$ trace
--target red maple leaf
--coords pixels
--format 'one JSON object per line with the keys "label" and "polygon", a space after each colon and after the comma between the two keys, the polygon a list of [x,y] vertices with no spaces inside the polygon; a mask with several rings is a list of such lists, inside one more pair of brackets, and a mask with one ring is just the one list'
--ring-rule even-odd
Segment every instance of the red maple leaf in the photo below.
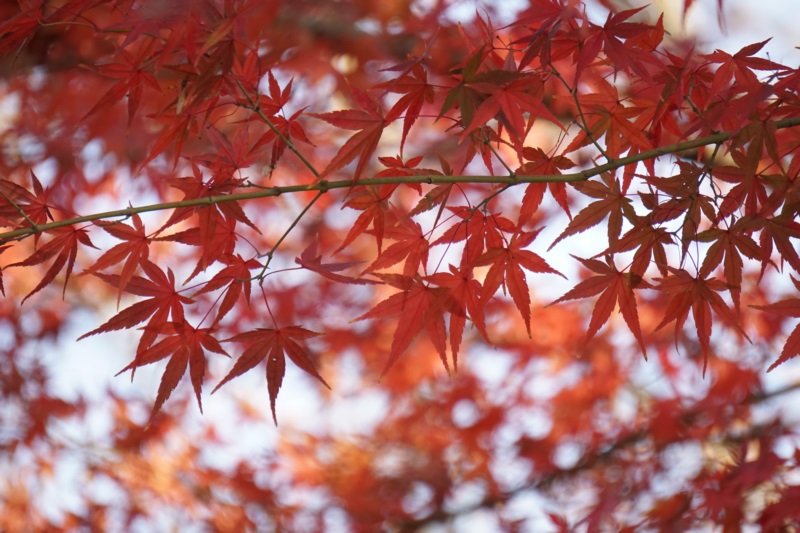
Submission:
{"label": "red maple leaf", "polygon": [[67,291],[66,287],[73,269],[77,253],[78,243],[95,248],[84,228],[76,228],[69,226],[51,230],[47,232],[56,236],[40,247],[33,254],[23,261],[8,265],[8,267],[36,265],[55,257],[55,259],[42,279],[36,287],[28,293],[22,301],[26,301],[30,297],[51,283],[59,272],[66,267],[63,292]]}
{"label": "red maple leaf", "polygon": [[[538,209],[543,199],[545,191],[549,188],[551,195],[570,218],[571,216],[566,193],[566,184],[562,182],[552,182],[548,183],[530,183],[526,188],[519,214],[519,226],[527,223]],[[562,170],[567,170],[575,166],[574,162],[562,155],[552,156],[546,153],[540,148],[524,147],[523,156],[527,161],[514,174],[521,176],[552,175],[560,175]]]}
{"label": "red maple leaf", "polygon": [[373,284],[378,283],[372,280],[347,276],[335,273],[363,263],[363,261],[344,262],[334,263],[321,263],[321,256],[317,252],[317,244],[315,240],[302,252],[300,257],[295,259],[296,263],[306,269],[315,272],[328,279],[339,282],[351,284]]}
{"label": "red maple leaf", "polygon": [[754,260],[761,258],[761,250],[748,233],[753,230],[747,226],[752,222],[749,216],[737,220],[726,230],[717,228],[704,231],[697,235],[697,240],[701,242],[714,242],[707,252],[700,269],[700,276],[708,277],[719,264],[723,262],[723,274],[727,281],[736,312],[739,313],[743,268],[742,255]]}
{"label": "red maple leaf", "polygon": [[458,354],[467,318],[471,319],[475,326],[487,342],[489,342],[488,334],[486,330],[483,306],[481,295],[482,288],[480,283],[472,277],[472,268],[461,269],[449,264],[450,272],[439,272],[423,278],[427,281],[447,289],[446,293],[441,296],[446,302],[446,308],[450,313],[450,341],[454,370],[457,371]]}
{"label": "red maple leaf", "polygon": [[704,358],[704,374],[707,367],[707,360],[710,347],[710,339],[712,328],[712,309],[729,323],[736,325],[742,335],[747,338],[746,334],[738,327],[736,317],[718,293],[729,289],[729,285],[721,280],[704,278],[699,275],[695,277],[683,270],[668,266],[667,268],[673,274],[656,280],[660,283],[655,288],[659,290],[666,291],[669,296],[669,303],[665,311],[663,320],[656,328],[656,332],[674,319],[676,323],[675,327],[676,343],[678,333],[683,327],[691,309],[698,338]]}
{"label": "red maple leaf", "polygon": [[442,288],[433,288],[425,284],[419,276],[413,278],[387,274],[378,276],[388,284],[402,290],[382,301],[369,311],[356,319],[355,321],[377,318],[384,318],[400,314],[392,341],[390,355],[382,373],[383,376],[406,350],[414,339],[425,328],[440,357],[449,374],[449,366],[446,356],[446,333],[443,315],[447,308],[446,290]]}
{"label": "red maple leaf", "polygon": [[138,214],[132,215],[133,227],[127,225],[120,222],[100,224],[104,231],[125,242],[118,244],[107,251],[92,265],[81,273],[81,275],[92,274],[106,269],[117,264],[124,259],[125,263],[120,274],[117,303],[118,305],[125,288],[140,264],[148,260],[149,254],[149,247],[151,240],[145,233],[145,228]]}
{"label": "red maple leaf", "polygon": [[239,334],[222,342],[239,342],[246,343],[247,347],[226,376],[213,390],[212,394],[227,382],[253,368],[266,358],[266,376],[273,419],[277,426],[275,402],[283,380],[286,365],[285,356],[288,355],[292,362],[305,372],[319,380],[324,386],[331,388],[318,373],[313,363],[306,352],[296,341],[309,339],[321,335],[297,326],[290,326],[276,329],[261,328]]}
{"label": "red maple leaf", "polygon": [[608,227],[609,248],[614,249],[621,232],[623,218],[635,223],[637,217],[630,199],[625,196],[620,189],[619,180],[606,173],[601,175],[602,182],[596,181],[579,182],[574,185],[581,194],[598,199],[586,207],[573,218],[562,233],[550,246],[548,250],[552,249],[558,242],[569,236],[586,230],[598,224],[607,217],[609,218]]}
{"label": "red maple leaf", "polygon": [[140,367],[160,361],[168,357],[170,358],[162,376],[156,399],[151,414],[151,419],[155,416],[175,388],[188,367],[191,380],[201,414],[202,412],[201,393],[203,380],[206,368],[205,350],[228,356],[213,334],[213,329],[209,328],[197,329],[184,322],[167,322],[161,332],[167,336],[141,352],[137,352],[135,359],[118,373],[117,375],[129,370],[134,371]]}
{"label": "red maple leaf", "polygon": [[[6,180],[0,180],[0,221],[14,222],[6,224],[12,226],[19,222],[25,227],[30,227],[30,223],[43,224],[50,220],[54,220],[50,211],[49,196],[49,188],[45,189],[34,173],[31,169],[30,174],[33,189],[33,193],[13,182]],[[38,240],[39,233],[35,236]],[[24,217],[20,212],[24,213]]]}
{"label": "red maple leaf", "polygon": [[[653,260],[662,276],[666,276],[668,264],[665,245],[675,244],[672,236],[665,228],[654,225],[651,221],[651,215],[640,218],[634,226],[619,238],[614,251],[620,253],[636,249],[629,271],[633,275],[643,276]],[[608,249],[599,255],[604,255],[612,251]]]}
{"label": "red maple leaf", "polygon": [[353,177],[353,181],[357,180],[361,175],[370,157],[376,149],[384,128],[396,117],[391,114],[385,118],[378,104],[359,88],[351,87],[352,94],[357,104],[364,110],[345,110],[319,114],[311,113],[307,115],[323,120],[336,127],[359,131],[350,137],[319,176],[323,178],[341,169],[355,159],[359,158]]}
{"label": "red maple leaf", "polygon": [[216,325],[233,307],[240,295],[244,294],[245,299],[248,305],[250,301],[252,278],[250,270],[264,267],[261,263],[254,259],[246,260],[238,254],[223,254],[217,260],[226,266],[211,278],[195,295],[214,291],[227,286],[212,326]]}
{"label": "red maple leaf", "polygon": [[780,254],[781,262],[787,262],[796,272],[800,272],[800,256],[790,239],[800,239],[800,225],[793,214],[789,213],[758,221],[758,226],[761,230],[759,237],[759,243],[761,247],[762,273],[771,261],[773,243]]}
{"label": "red maple leaf", "polygon": [[100,99],[84,117],[88,117],[106,107],[113,105],[127,95],[128,99],[128,123],[131,124],[142,100],[144,84],[161,93],[161,88],[153,74],[147,70],[156,60],[153,53],[158,45],[154,39],[149,45],[140,47],[134,55],[122,48],[118,52],[120,61],[96,66],[91,69],[103,76],[118,80]]}
{"label": "red maple leaf", "polygon": [[429,243],[422,231],[421,226],[416,222],[406,218],[401,220],[398,225],[385,231],[385,236],[398,241],[387,248],[379,256],[361,275],[368,274],[391,266],[405,259],[403,275],[411,279],[417,272],[420,265],[425,269],[427,264],[429,247]]}
{"label": "red maple leaf", "polygon": [[[779,315],[800,318],[800,299],[796,298],[790,298],[771,304],[763,306],[750,306],[757,309]],[[788,360],[797,356],[800,352],[800,322],[788,337],[782,351],[780,357],[767,369],[770,371]],[[800,280],[791,276],[792,281],[799,292],[800,290]]]}
{"label": "red maple leaf", "polygon": [[633,146],[641,150],[648,150],[653,148],[644,131],[648,117],[644,112],[646,108],[634,106],[625,106],[624,101],[619,95],[617,87],[602,79],[595,81],[597,88],[597,92],[589,94],[581,94],[579,99],[588,123],[586,126],[588,131],[582,129],[565,150],[564,153],[568,153],[590,144],[594,141],[598,141],[605,135],[605,151],[611,158],[617,158]]}
{"label": "red maple leaf", "polygon": [[448,207],[461,220],[447,229],[444,234],[430,245],[448,244],[465,241],[465,246],[462,256],[462,265],[472,265],[486,248],[502,247],[504,242],[504,233],[513,233],[516,227],[512,221],[505,217],[492,213],[488,213],[465,206]]}
{"label": "red maple leaf", "polygon": [[491,266],[485,278],[481,297],[485,301],[493,296],[502,284],[504,288],[511,296],[525,323],[528,335],[531,336],[531,303],[529,289],[523,268],[536,273],[553,273],[565,277],[561,273],[554,269],[540,256],[524,248],[533,242],[540,230],[529,232],[521,232],[514,235],[507,246],[495,246],[490,248],[475,262],[475,266]]}
{"label": "red maple leaf", "polygon": [[469,83],[472,88],[489,95],[480,103],[461,136],[461,141],[473,131],[495,118],[509,130],[515,142],[521,142],[537,117],[544,118],[566,131],[562,123],[543,103],[543,81],[539,75],[499,70],[484,72],[478,75]]}
{"label": "red maple leaf", "polygon": [[392,213],[389,209],[388,194],[384,193],[384,187],[367,186],[361,189],[342,206],[342,210],[346,207],[363,212],[359,215],[340,246],[334,253],[338,253],[354,241],[356,237],[367,232],[368,228],[372,225],[372,234],[375,238],[379,255],[381,253],[387,215],[394,221]]}
{"label": "red maple leaf", "polygon": [[737,85],[750,90],[757,90],[761,84],[753,70],[759,70],[782,71],[788,68],[765,58],[754,57],[771,39],[760,42],[748,45],[732,55],[718,49],[714,53],[701,56],[711,62],[720,64],[715,73],[714,80],[709,91],[712,95],[719,94],[729,87],[734,78]]}
{"label": "red maple leaf", "polygon": [[[148,260],[140,264],[147,277],[133,276],[127,284],[125,291],[131,294],[149,297],[124,309],[99,327],[79,337],[78,340],[100,333],[132,328],[149,319],[145,327],[137,350],[137,354],[149,347],[154,341],[170,317],[174,323],[184,323],[183,305],[192,302],[190,298],[183,296],[174,289],[175,279],[172,269],[168,269],[166,274],[156,265]],[[118,289],[121,282],[121,276],[96,273],[93,274]]]}
{"label": "red maple leaf", "polygon": [[598,274],[581,282],[561,297],[548,305],[552,305],[568,300],[586,298],[600,294],[593,310],[591,319],[586,333],[585,342],[589,341],[606,322],[617,305],[628,327],[635,337],[645,358],[647,353],[640,327],[634,289],[651,287],[640,276],[618,271],[611,258],[607,255],[605,263],[595,259],[584,259],[573,256],[583,264],[589,270]]}
{"label": "red maple leaf", "polygon": [[389,112],[390,116],[398,116],[405,112],[400,148],[400,153],[402,154],[405,141],[411,128],[419,116],[424,103],[432,103],[434,99],[434,87],[428,84],[426,71],[419,63],[415,64],[399,78],[378,85],[374,88],[383,88],[390,92],[404,94],[395,104]]}
{"label": "red maple leaf", "polygon": [[[635,74],[647,81],[652,79],[646,67],[647,64],[658,64],[657,56],[650,53],[663,36],[663,28],[660,18],[657,25],[650,25],[642,23],[625,22],[647,6],[621,11],[617,13],[611,10],[603,27],[590,23],[584,33],[588,36],[580,47],[575,68],[575,85],[584,70],[598,59],[601,49],[615,70],[623,70],[630,74]],[[647,49],[641,46],[648,43]]]}

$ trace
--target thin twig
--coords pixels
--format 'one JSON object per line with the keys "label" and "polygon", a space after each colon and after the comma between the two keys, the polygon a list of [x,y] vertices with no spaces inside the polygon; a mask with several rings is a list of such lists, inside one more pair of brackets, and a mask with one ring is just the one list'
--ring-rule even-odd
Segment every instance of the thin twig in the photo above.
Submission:
{"label": "thin twig", "polygon": [[[261,272],[253,279],[263,279],[275,252],[280,245],[319,198],[325,193],[326,189],[320,189],[314,197],[297,216],[279,239],[267,253],[259,255],[259,257],[268,257]],[[327,183],[323,181],[322,183]]]}
{"label": "thin twig", "polygon": [[609,162],[614,161],[605,151],[594,137],[591,132],[579,101],[577,87],[573,89],[569,85],[551,63],[550,66],[553,73],[564,85],[573,97],[581,120],[582,126],[579,125],[584,132],[605,159]]}
{"label": "thin twig", "polygon": [[258,103],[254,101],[244,87],[241,81],[237,79],[237,83],[240,89],[247,99],[250,105],[250,109],[256,113],[265,123],[270,129],[304,164],[312,173],[317,178],[321,177],[319,173],[315,168],[299,151],[290,140],[283,135],[263,112]]}
{"label": "thin twig", "polygon": [[41,231],[40,227],[29,218],[29,217],[19,205],[15,202],[0,188],[0,194],[10,205],[14,207],[17,212],[29,223],[34,233],[40,233]]}

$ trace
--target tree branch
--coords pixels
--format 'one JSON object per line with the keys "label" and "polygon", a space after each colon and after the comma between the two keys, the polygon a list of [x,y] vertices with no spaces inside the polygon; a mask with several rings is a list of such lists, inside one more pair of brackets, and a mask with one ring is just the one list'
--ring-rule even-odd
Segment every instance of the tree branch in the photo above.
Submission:
{"label": "tree branch", "polygon": [[[499,494],[488,494],[480,501],[468,507],[451,511],[437,510],[425,517],[401,523],[396,526],[402,531],[416,531],[427,525],[443,522],[483,509],[487,509],[502,505],[515,496],[523,492],[547,486],[561,479],[573,476],[610,460],[615,453],[643,441],[652,432],[648,426],[621,437],[598,453],[582,460],[572,467],[556,471]],[[757,404],[795,391],[800,390],[800,380],[769,392],[753,392],[740,402],[741,406]],[[681,418],[688,423],[703,413],[704,409],[696,407],[686,411]],[[770,426],[755,424],[747,433],[752,438]],[[724,440],[742,441],[742,437],[729,432],[723,435]],[[677,437],[671,444],[691,440],[691,437]]]}
{"label": "tree branch", "polygon": [[[318,183],[286,186],[278,186],[251,192],[216,196],[171,202],[167,202],[98,213],[38,225],[36,228],[28,227],[0,233],[0,244],[12,240],[18,240],[34,234],[61,227],[98,220],[128,217],[140,213],[189,207],[203,207],[221,203],[277,196],[282,194],[312,191],[326,192],[330,190],[351,188],[359,186],[393,184],[418,184],[478,183],[514,185],[524,183],[563,183],[584,181],[601,174],[631,164],[708,145],[721,143],[732,137],[737,132],[722,132],[715,134],[653,149],[629,156],[620,158],[587,170],[567,174],[547,175],[521,175],[505,176],[483,175],[422,175],[351,179],[336,181],[323,180]],[[800,125],[800,116],[775,121],[776,129],[784,129]]]}

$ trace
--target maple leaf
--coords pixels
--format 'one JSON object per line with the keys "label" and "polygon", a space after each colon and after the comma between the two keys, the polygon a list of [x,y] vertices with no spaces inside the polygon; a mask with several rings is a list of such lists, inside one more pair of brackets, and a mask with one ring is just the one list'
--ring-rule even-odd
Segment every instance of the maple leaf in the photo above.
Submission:
{"label": "maple leaf", "polygon": [[682,328],[691,309],[699,342],[704,359],[704,374],[707,367],[708,354],[710,349],[710,339],[712,328],[712,310],[722,317],[730,324],[734,324],[743,336],[748,337],[740,328],[736,317],[717,293],[729,289],[728,283],[718,280],[691,276],[687,271],[668,266],[668,270],[673,274],[666,277],[657,279],[659,283],[655,288],[667,292],[670,299],[662,321],[656,328],[656,332],[675,319],[675,332],[676,344],[678,333]]}
{"label": "maple leaf", "polygon": [[378,283],[372,280],[347,276],[335,273],[363,263],[363,261],[344,262],[334,263],[321,263],[321,256],[317,252],[317,244],[315,240],[302,252],[300,257],[295,259],[296,263],[306,269],[315,272],[328,279],[339,282],[351,284],[373,284]]}
{"label": "maple leaf", "polygon": [[26,9],[22,9],[23,5],[20,5],[20,12],[0,23],[0,34],[3,38],[0,41],[0,54],[5,55],[14,50],[23,46],[32,39],[41,26],[44,15],[43,13],[44,5],[39,3],[25,5]]}
{"label": "maple leaf", "polygon": [[267,167],[270,171],[270,174],[284,154],[287,145],[283,140],[278,137],[277,133],[281,134],[283,138],[290,142],[295,142],[299,141],[309,145],[313,145],[307,136],[298,118],[303,115],[305,108],[298,110],[288,118],[279,114],[268,117],[275,129],[270,129],[263,134],[256,142],[251,149],[250,153],[257,155],[262,146],[272,142],[271,155]]}
{"label": "maple leaf", "polygon": [[[632,228],[619,238],[614,251],[620,253],[636,249],[629,271],[633,275],[643,276],[652,261],[653,259],[657,268],[662,276],[666,276],[668,263],[665,246],[675,244],[672,236],[667,230],[652,223],[650,215],[640,218]],[[612,252],[608,249],[598,255],[605,255]]]}
{"label": "maple leaf", "polygon": [[[476,76],[469,82],[472,88],[489,95],[479,105],[460,137],[462,141],[474,130],[484,125],[490,120],[495,118],[507,128],[516,142],[522,142],[535,118],[544,118],[566,131],[562,123],[542,102],[543,88],[543,80],[537,75],[499,70],[484,72]],[[528,120],[523,117],[524,113],[530,116]]]}
{"label": "maple leaf", "polygon": [[290,326],[276,329],[268,328],[261,328],[236,335],[222,342],[243,342],[248,346],[238,359],[231,370],[213,390],[212,394],[227,382],[253,368],[266,358],[266,376],[273,419],[277,426],[275,403],[284,376],[286,363],[285,358],[287,354],[294,364],[307,373],[317,379],[330,390],[330,387],[318,373],[313,363],[306,352],[296,341],[302,341],[321,335],[297,326]]}
{"label": "maple leaf", "polygon": [[[520,226],[530,221],[543,200],[545,191],[549,188],[551,195],[570,218],[571,217],[566,190],[566,184],[562,182],[552,182],[548,183],[531,183],[527,185],[523,198],[518,221]],[[574,167],[575,163],[562,155],[554,156],[547,155],[541,148],[524,147],[522,156],[528,161],[515,171],[515,175],[524,176],[549,175],[560,175],[562,170],[566,170]]]}
{"label": "maple leaf", "polygon": [[782,71],[788,68],[765,58],[752,57],[758,52],[771,40],[771,38],[761,42],[748,45],[732,55],[718,49],[714,53],[701,56],[711,62],[720,64],[715,73],[714,80],[709,90],[711,94],[719,94],[729,87],[734,78],[738,86],[751,90],[756,90],[762,85],[752,70],[763,70]]}
{"label": "maple leaf", "polygon": [[[658,59],[647,50],[640,49],[637,45],[643,34],[658,32],[658,26],[652,26],[642,23],[625,22],[647,6],[621,11],[617,13],[611,10],[603,27],[590,23],[585,33],[587,37],[579,49],[575,70],[575,86],[583,72],[589,65],[597,60],[601,49],[612,65],[615,72],[623,70],[631,74],[635,74],[647,81],[651,81],[651,76],[645,65],[650,64],[658,64]],[[661,38],[656,38],[656,46]]]}
{"label": "maple leaf", "polygon": [[211,292],[227,286],[212,326],[213,327],[233,308],[240,295],[244,295],[246,301],[249,305],[250,300],[252,280],[250,270],[264,267],[261,263],[254,259],[246,260],[238,254],[222,254],[217,260],[226,266],[211,278],[194,296]]}
{"label": "maple leaf", "polygon": [[359,215],[340,246],[334,253],[338,253],[350,244],[360,235],[366,233],[371,223],[372,233],[375,237],[379,255],[382,250],[382,244],[385,232],[385,226],[386,218],[390,213],[387,197],[382,193],[382,189],[371,186],[363,188],[346,202],[341,209],[346,207],[363,212]]}
{"label": "maple leaf", "polygon": [[145,228],[138,214],[132,215],[133,227],[127,225],[120,222],[110,223],[100,223],[102,229],[116,238],[127,242],[118,244],[107,251],[92,265],[83,271],[81,275],[93,274],[115,265],[124,259],[126,259],[121,272],[118,291],[117,306],[125,289],[140,264],[148,260],[149,254],[149,247],[151,240],[145,233]]}
{"label": "maple leaf", "polygon": [[208,115],[215,107],[219,98],[218,94],[208,98],[194,97],[180,109],[173,113],[167,112],[148,116],[166,123],[161,133],[154,143],[149,153],[139,165],[136,172],[140,171],[158,156],[174,144],[175,148],[172,164],[176,167],[184,145],[190,133],[199,131],[206,120]]}
{"label": "maple leaf", "polygon": [[619,181],[605,172],[601,177],[602,182],[594,181],[581,182],[574,185],[579,192],[587,196],[599,199],[587,206],[572,219],[565,229],[550,246],[548,250],[552,249],[557,243],[569,236],[586,230],[598,224],[607,217],[609,218],[608,227],[608,233],[609,247],[613,250],[621,233],[623,217],[633,223],[637,218],[631,202],[620,190]]}
{"label": "maple leaf", "polygon": [[531,334],[531,300],[526,278],[523,268],[535,273],[553,273],[565,277],[561,273],[554,269],[540,256],[523,248],[531,244],[541,230],[529,232],[521,232],[514,235],[507,246],[494,246],[490,248],[475,262],[475,266],[491,266],[485,278],[481,297],[484,301],[493,296],[502,284],[504,288],[511,296],[525,323],[529,338]]}
{"label": "maple leaf", "polygon": [[[460,72],[457,71],[453,74],[460,74],[460,81],[447,93],[439,113],[438,118],[442,118],[453,106],[457,104],[461,115],[461,120],[462,126],[472,123],[474,119],[474,113],[481,101],[482,97],[477,90],[469,85],[473,81],[477,79],[476,77],[485,53],[485,46],[481,46],[464,62]],[[495,82],[501,76],[515,76],[515,73],[508,72],[494,76]]]}
{"label": "maple leaf", "polygon": [[434,101],[434,87],[428,84],[426,71],[418,62],[410,67],[409,71],[404,73],[399,78],[377,85],[376,88],[383,88],[390,92],[403,94],[389,112],[390,116],[399,116],[405,111],[400,147],[401,155],[409,131],[419,116],[423,106],[426,102],[430,104]]}
{"label": "maple leaf", "polygon": [[651,176],[644,176],[645,181],[653,187],[663,193],[669,199],[658,204],[658,197],[645,194],[640,194],[645,205],[652,210],[649,218],[653,224],[660,224],[684,215],[681,234],[682,253],[685,258],[689,245],[694,241],[703,215],[710,220],[716,219],[716,211],[713,199],[704,194],[698,193],[703,175],[703,171],[697,165],[683,161],[677,161],[680,171],[677,175],[666,178]]}
{"label": "maple leaf", "polygon": [[425,284],[419,276],[412,278],[406,276],[388,275],[379,275],[385,282],[402,290],[379,303],[369,311],[353,321],[358,321],[377,318],[384,318],[400,314],[392,340],[390,356],[382,372],[384,376],[398,359],[408,348],[413,340],[425,328],[449,374],[449,366],[446,356],[446,332],[443,314],[447,308],[447,290],[443,288],[433,288]]}
{"label": "maple leaf", "polygon": [[33,295],[51,283],[59,272],[66,267],[64,285],[62,293],[64,294],[75,263],[79,243],[89,247],[95,248],[84,228],[76,228],[70,226],[49,230],[47,234],[53,234],[55,237],[40,247],[26,259],[7,266],[12,267],[19,266],[23,267],[36,265],[56,257],[42,279],[33,290],[28,293],[22,301],[23,303]]}
{"label": "maple leaf", "polygon": [[785,260],[796,272],[800,272],[800,257],[795,247],[789,239],[800,239],[800,224],[795,220],[795,216],[790,214],[782,214],[775,217],[764,219],[754,223],[757,229],[761,229],[759,237],[759,243],[761,248],[762,268],[762,274],[771,261],[773,242],[780,255],[782,265]]}
{"label": "maple leaf", "polygon": [[564,301],[592,297],[601,294],[594,306],[591,319],[586,333],[585,344],[589,341],[606,322],[617,305],[628,327],[638,343],[643,354],[647,359],[647,353],[640,326],[634,289],[651,288],[651,286],[638,275],[618,271],[610,256],[606,256],[606,263],[593,259],[584,259],[573,256],[589,270],[598,274],[582,281],[572,289],[549,305],[553,305]]}
{"label": "maple leaf", "polygon": [[719,212],[717,216],[717,221],[733,214],[739,209],[743,209],[744,215],[749,216],[757,215],[760,207],[767,203],[768,197],[768,190],[771,184],[761,175],[757,174],[754,167],[747,162],[748,157],[739,150],[733,149],[730,154],[737,166],[721,166],[714,169],[714,177],[734,185],[724,196],[719,206]]}
{"label": "maple leaf", "polygon": [[144,84],[159,92],[161,88],[153,74],[147,71],[148,63],[152,63],[157,41],[153,40],[146,46],[140,47],[134,55],[123,49],[118,50],[120,62],[102,64],[90,69],[103,76],[118,80],[85,115],[84,119],[107,107],[111,106],[120,100],[127,94],[128,98],[128,125],[132,123],[142,99]]}
{"label": "maple leaf", "polygon": [[700,277],[708,277],[719,264],[724,260],[723,274],[728,284],[737,316],[739,312],[743,265],[741,254],[755,261],[761,257],[761,249],[748,233],[753,230],[747,227],[752,224],[752,220],[746,217],[737,220],[726,230],[717,228],[704,231],[696,235],[699,242],[714,242],[707,252],[699,272]]}
{"label": "maple leaf", "polygon": [[162,376],[157,395],[151,414],[152,420],[175,388],[188,367],[191,380],[201,414],[202,412],[201,391],[206,368],[205,352],[209,351],[228,356],[213,334],[213,328],[197,329],[184,322],[167,322],[160,333],[168,335],[146,349],[137,352],[135,359],[118,373],[117,376],[128,370],[134,371],[140,367],[157,362],[169,357],[169,361]]}
{"label": "maple leaf", "polygon": [[582,128],[563,153],[570,153],[593,142],[598,141],[605,135],[605,150],[609,157],[616,158],[633,146],[641,150],[647,150],[652,149],[652,144],[645,134],[644,127],[648,117],[644,114],[645,108],[637,106],[626,106],[618,93],[617,87],[602,79],[597,81],[597,92],[589,94],[580,94],[579,99],[587,120],[586,129]]}
{"label": "maple leaf", "polygon": [[448,228],[441,237],[430,245],[448,244],[465,241],[465,245],[462,257],[462,265],[471,265],[483,252],[488,247],[503,247],[504,233],[511,233],[515,231],[516,227],[514,223],[505,217],[492,213],[486,214],[482,211],[463,206],[447,208],[462,220]]}
{"label": "maple leaf", "polygon": [[397,226],[385,230],[385,236],[398,241],[382,252],[376,260],[360,274],[362,275],[374,272],[391,266],[405,259],[403,275],[409,278],[413,278],[421,265],[425,271],[428,258],[429,244],[418,223],[409,219],[401,219]]}
{"label": "maple leaf", "polygon": [[485,340],[490,342],[486,328],[483,307],[481,296],[482,288],[480,283],[472,277],[472,268],[460,269],[451,264],[449,266],[450,272],[438,272],[424,278],[424,280],[447,289],[447,293],[441,296],[446,302],[446,307],[450,314],[450,342],[452,354],[454,371],[458,371],[458,354],[467,318],[471,319],[473,323]]}
{"label": "maple leaf", "polygon": [[231,140],[222,132],[214,126],[207,128],[205,133],[216,149],[214,153],[201,155],[191,159],[195,161],[201,161],[203,165],[212,170],[214,174],[214,185],[233,185],[238,186],[237,180],[229,177],[236,171],[248,168],[258,162],[261,157],[260,151],[253,149],[248,149],[249,141],[249,133],[247,124],[237,130],[235,138]]}
{"label": "maple leaf", "polygon": [[[175,279],[172,270],[168,268],[166,274],[156,265],[148,260],[140,264],[147,277],[133,276],[126,285],[125,291],[131,294],[149,297],[124,309],[99,327],[80,336],[78,340],[97,334],[116,330],[132,328],[149,319],[144,329],[137,351],[139,353],[151,345],[170,317],[174,323],[184,323],[183,305],[192,302],[190,298],[181,295],[174,289]],[[121,282],[121,275],[93,274],[109,284],[118,288]]]}
{"label": "maple leaf", "polygon": [[[269,128],[256,142],[250,151],[251,154],[258,155],[262,146],[272,142],[271,156],[268,165],[270,174],[286,151],[287,143],[283,141],[298,141],[312,145],[298,119],[305,111],[305,107],[297,110],[287,119],[282,112],[290,100],[293,83],[291,78],[282,90],[270,69],[268,76],[269,95],[263,94],[259,95],[258,104],[258,109],[267,115],[273,127]],[[250,97],[246,94],[243,99],[242,105],[250,106]],[[262,79],[260,73],[254,80]],[[250,92],[256,92],[255,85]],[[278,133],[284,138],[279,138]]]}
{"label": "maple leaf", "polygon": [[[31,169],[30,174],[33,190],[33,194],[23,187],[8,180],[0,180],[0,220],[18,221],[29,227],[31,222],[38,225],[54,219],[50,211],[49,198],[49,188],[45,189]],[[20,210],[28,218],[24,222]],[[40,236],[37,232],[36,239]]]}
{"label": "maple leaf", "polygon": [[356,102],[363,110],[345,110],[319,114],[314,112],[307,115],[323,120],[336,127],[359,131],[347,140],[319,177],[323,178],[341,169],[355,159],[359,158],[353,177],[354,182],[361,176],[370,156],[374,153],[386,125],[396,118],[393,113],[384,118],[383,114],[378,104],[359,88],[351,87],[351,91]]}
{"label": "maple leaf", "polygon": [[[189,200],[229,194],[244,184],[245,178],[234,178],[229,172],[215,172],[207,182],[204,178],[204,174],[198,166],[193,163],[192,168],[192,176],[176,178],[169,178],[165,180],[170,186],[184,193],[182,200]],[[160,229],[159,232],[198,213],[206,217],[200,225],[205,239],[213,232],[213,225],[223,216],[245,224],[257,231],[260,231],[249,219],[244,212],[238,202],[224,202],[213,205],[200,207],[184,207],[176,209]]]}
{"label": "maple leaf", "polygon": [[[751,307],[771,313],[783,316],[795,317],[800,318],[800,299],[796,298],[790,298],[771,304],[762,306],[756,305],[752,305]],[[775,362],[771,364],[767,371],[771,371],[781,364],[795,357],[800,354],[800,322],[789,335],[779,357]],[[800,291],[800,281],[793,276],[790,276],[793,283],[797,290]]]}

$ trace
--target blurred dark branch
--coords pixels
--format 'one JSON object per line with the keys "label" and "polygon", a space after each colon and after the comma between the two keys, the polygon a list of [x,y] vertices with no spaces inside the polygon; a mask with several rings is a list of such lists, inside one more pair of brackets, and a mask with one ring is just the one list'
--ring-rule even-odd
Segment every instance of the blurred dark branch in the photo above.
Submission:
{"label": "blurred dark branch", "polygon": [[[625,434],[609,445],[602,446],[602,450],[592,455],[584,455],[580,461],[571,467],[551,472],[531,480],[513,489],[499,493],[488,494],[480,501],[472,505],[453,511],[438,509],[426,516],[418,519],[404,522],[396,525],[398,531],[415,531],[425,526],[442,522],[447,522],[457,517],[466,515],[482,509],[489,509],[503,505],[516,496],[527,491],[546,488],[555,483],[569,478],[611,461],[618,452],[646,440],[650,432],[649,426]],[[737,406],[744,406],[756,405],[792,392],[800,390],[800,380],[769,392],[755,391],[746,396]],[[721,437],[722,441],[730,443],[734,442],[739,443],[762,435],[774,427],[774,424],[751,425],[746,431],[728,432]],[[700,416],[708,411],[704,399],[681,415],[681,422],[689,426]],[[663,449],[669,446],[691,440],[693,437],[676,434],[675,440],[658,448]]]}

